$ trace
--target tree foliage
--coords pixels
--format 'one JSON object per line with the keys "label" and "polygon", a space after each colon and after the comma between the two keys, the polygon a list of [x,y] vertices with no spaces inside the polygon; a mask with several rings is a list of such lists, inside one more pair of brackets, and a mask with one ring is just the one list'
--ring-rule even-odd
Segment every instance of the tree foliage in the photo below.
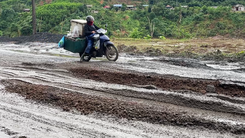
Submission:
{"label": "tree foliage", "polygon": [[[227,35],[235,37],[245,37],[245,12],[235,12],[231,11],[232,6],[236,4],[245,4],[245,0],[179,0],[175,1],[171,0],[153,0],[153,3],[148,6],[150,7],[143,7],[142,4],[150,4],[143,1],[138,5],[136,10],[127,10],[126,7],[127,6],[124,2],[122,8],[113,8],[111,1],[104,0],[102,4],[97,0],[36,0],[37,32],[49,32],[62,34],[66,34],[69,29],[71,19],[85,19],[86,15],[91,15],[95,17],[95,24],[103,28],[106,23],[108,26],[108,34],[118,37],[146,38],[150,37],[148,36],[157,38],[162,37],[185,38],[200,37],[206,37],[218,35]],[[31,0],[0,0],[0,35],[10,36],[11,37],[23,35],[30,35],[32,32],[32,19],[31,12],[23,12],[24,7],[31,9]],[[111,9],[103,9],[104,5],[110,5]],[[166,5],[172,5],[173,9],[166,8]],[[86,8],[89,4],[93,5],[92,8]],[[218,8],[211,7],[213,6],[218,6]],[[95,14],[94,11],[100,11]],[[183,5],[189,6],[184,8]]]}

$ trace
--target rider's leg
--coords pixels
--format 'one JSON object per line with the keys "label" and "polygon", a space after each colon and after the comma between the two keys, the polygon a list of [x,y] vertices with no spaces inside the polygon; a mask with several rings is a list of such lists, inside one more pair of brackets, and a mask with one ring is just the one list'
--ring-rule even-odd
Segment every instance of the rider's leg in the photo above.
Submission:
{"label": "rider's leg", "polygon": [[85,50],[85,54],[90,54],[91,48],[92,50],[93,42],[93,38],[91,38],[95,35],[93,34],[89,35],[91,36],[87,36],[87,46]]}
{"label": "rider's leg", "polygon": [[88,54],[89,54],[92,48],[93,42],[91,38],[88,38],[87,41],[88,41],[87,46],[85,50],[85,53]]}

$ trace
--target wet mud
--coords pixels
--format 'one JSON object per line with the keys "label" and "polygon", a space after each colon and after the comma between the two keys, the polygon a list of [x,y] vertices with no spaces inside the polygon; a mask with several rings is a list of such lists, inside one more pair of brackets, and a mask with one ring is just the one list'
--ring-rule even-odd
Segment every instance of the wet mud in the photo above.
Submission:
{"label": "wet mud", "polygon": [[[159,124],[166,126],[173,126],[191,130],[195,128],[199,130],[205,129],[223,134],[226,133],[239,136],[245,136],[245,86],[243,74],[244,64],[238,68],[225,71],[221,69],[217,69],[215,65],[209,65],[203,62],[198,62],[194,60],[174,59],[163,58],[163,59],[136,58],[120,57],[117,62],[109,62],[99,59],[81,63],[78,58],[58,57],[41,54],[30,54],[13,51],[8,51],[4,48],[3,53],[0,57],[4,62],[0,62],[0,90],[5,92],[16,93],[34,102],[41,103],[45,105],[61,108],[64,112],[68,113],[78,112],[79,116],[83,115],[87,116],[95,113],[101,116],[112,116],[118,119],[124,119],[135,122],[140,121],[144,123]],[[15,129],[9,129],[9,132],[16,132]],[[183,68],[188,71],[179,73]],[[37,44],[35,47],[46,46]],[[201,76],[195,77],[196,73]],[[172,69],[175,72],[168,72]],[[194,75],[189,72],[196,72]],[[9,58],[10,54],[13,57]],[[167,70],[160,70],[162,68]],[[100,132],[99,135],[103,136]],[[182,133],[181,131],[175,131]]]}
{"label": "wet mud", "polygon": [[143,121],[152,123],[157,124],[174,125],[186,127],[196,127],[205,128],[222,132],[230,132],[236,134],[245,134],[245,126],[237,124],[238,125],[229,125],[225,123],[212,121],[193,117],[184,112],[174,112],[168,109],[161,108],[163,109],[159,110],[158,108],[154,108],[154,106],[145,105],[144,103],[131,102],[127,102],[116,99],[110,98],[105,98],[97,96],[93,96],[85,94],[71,92],[66,90],[60,89],[53,87],[41,85],[37,85],[16,80],[1,80],[1,84],[5,85],[7,91],[10,92],[17,93],[29,99],[37,101],[43,103],[61,107],[65,111],[76,110],[85,115],[94,113],[95,112],[106,115],[110,115],[115,116],[119,118],[125,118],[130,120]]}

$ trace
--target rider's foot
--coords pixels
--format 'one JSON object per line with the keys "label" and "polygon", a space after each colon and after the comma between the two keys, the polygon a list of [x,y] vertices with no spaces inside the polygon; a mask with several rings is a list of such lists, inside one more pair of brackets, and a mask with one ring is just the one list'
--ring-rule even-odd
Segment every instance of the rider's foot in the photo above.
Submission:
{"label": "rider's foot", "polygon": [[83,62],[84,56],[88,55],[84,52],[81,56],[80,58],[80,62]]}
{"label": "rider's foot", "polygon": [[95,59],[96,57],[97,52],[95,51],[93,51],[92,55]]}
{"label": "rider's foot", "polygon": [[80,60],[80,62],[83,62],[84,60],[85,55],[86,56],[90,56],[90,54],[89,53],[85,53],[85,52],[81,55]]}
{"label": "rider's foot", "polygon": [[87,53],[84,52],[81,56],[81,57],[88,56],[91,54]]}

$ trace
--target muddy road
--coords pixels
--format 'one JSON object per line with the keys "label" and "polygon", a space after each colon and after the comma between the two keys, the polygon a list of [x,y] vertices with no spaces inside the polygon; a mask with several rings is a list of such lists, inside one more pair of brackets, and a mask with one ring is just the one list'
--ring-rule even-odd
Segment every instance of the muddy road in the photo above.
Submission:
{"label": "muddy road", "polygon": [[234,137],[245,137],[245,61],[235,62],[231,63],[223,61],[202,61],[194,59],[190,59],[159,57],[130,56],[124,53],[120,53],[119,59],[115,62],[110,62],[103,58],[93,59],[89,62],[80,63],[78,54],[74,54],[57,47],[56,43],[43,43],[33,42],[20,44],[6,43],[0,43],[0,138],[44,138],[57,138],[104,137],[182,137],[225,137],[229,138]]}

